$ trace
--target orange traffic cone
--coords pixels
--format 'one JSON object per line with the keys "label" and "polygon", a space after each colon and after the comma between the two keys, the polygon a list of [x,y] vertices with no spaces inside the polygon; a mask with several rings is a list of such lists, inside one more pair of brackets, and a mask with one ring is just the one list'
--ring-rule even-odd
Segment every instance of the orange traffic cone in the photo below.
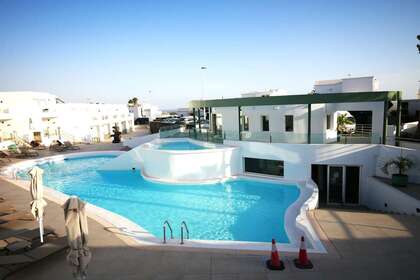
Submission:
{"label": "orange traffic cone", "polygon": [[301,238],[301,242],[299,254],[299,258],[298,259],[294,259],[294,263],[297,268],[304,269],[311,269],[313,268],[313,264],[311,262],[308,258],[307,253],[305,241],[303,235]]}
{"label": "orange traffic cone", "polygon": [[272,239],[272,244],[271,259],[266,261],[266,267],[272,270],[282,270],[286,267],[284,267],[284,263],[280,260],[279,255],[277,250],[276,245],[275,239]]}

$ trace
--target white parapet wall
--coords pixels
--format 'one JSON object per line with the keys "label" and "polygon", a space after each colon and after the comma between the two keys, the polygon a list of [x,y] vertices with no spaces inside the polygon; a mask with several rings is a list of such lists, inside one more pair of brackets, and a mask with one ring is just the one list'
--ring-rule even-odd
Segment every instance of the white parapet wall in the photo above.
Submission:
{"label": "white parapet wall", "polygon": [[392,212],[396,213],[417,215],[420,216],[420,201],[393,187],[385,183],[374,177],[370,177],[368,180],[368,184],[369,186],[366,201],[367,206],[372,209],[388,212]]}
{"label": "white parapet wall", "polygon": [[[141,170],[144,176],[156,180],[172,182],[188,182],[218,180],[236,175],[241,173],[240,154],[239,148],[209,143],[183,138],[181,139],[158,139],[142,144],[118,157],[110,161],[101,168],[104,170],[126,170],[137,169]],[[206,149],[194,150],[173,150],[159,149],[160,144],[166,142],[178,142],[181,141],[188,141],[192,143],[206,147]]]}
{"label": "white parapet wall", "polygon": [[142,144],[152,141],[159,138],[159,133],[154,133],[156,134],[151,134],[143,136],[135,137],[131,137],[127,139],[123,139],[123,145],[129,147],[129,148],[133,148],[137,147]]}

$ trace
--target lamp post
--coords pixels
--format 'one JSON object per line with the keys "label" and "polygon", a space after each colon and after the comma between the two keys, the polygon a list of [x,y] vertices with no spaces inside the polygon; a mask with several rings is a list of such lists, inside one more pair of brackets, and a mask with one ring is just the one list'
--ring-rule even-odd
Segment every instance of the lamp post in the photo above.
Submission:
{"label": "lamp post", "polygon": [[201,68],[202,72],[201,70],[202,74],[201,85],[201,98],[200,98],[202,101],[204,93],[205,75],[205,70],[207,70],[207,67],[205,66],[201,66],[200,70]]}

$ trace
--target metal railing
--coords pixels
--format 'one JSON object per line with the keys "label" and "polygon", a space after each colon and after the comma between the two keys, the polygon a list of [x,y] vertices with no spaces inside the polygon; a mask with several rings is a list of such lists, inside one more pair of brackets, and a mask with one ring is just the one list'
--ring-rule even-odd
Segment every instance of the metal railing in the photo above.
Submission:
{"label": "metal railing", "polygon": [[[270,143],[279,143],[306,144],[308,141],[308,133],[284,132],[260,131],[261,132],[247,131],[230,131],[228,130],[213,132],[208,129],[189,129],[182,127],[178,127],[180,128],[161,130],[159,133],[161,138],[190,138],[202,141],[217,143],[223,143],[224,140],[257,142]],[[338,134],[334,137],[330,139],[327,138],[327,133],[311,133],[311,144],[341,143],[342,144],[380,144],[383,136],[373,133],[371,125],[357,125],[353,133],[343,134]]]}

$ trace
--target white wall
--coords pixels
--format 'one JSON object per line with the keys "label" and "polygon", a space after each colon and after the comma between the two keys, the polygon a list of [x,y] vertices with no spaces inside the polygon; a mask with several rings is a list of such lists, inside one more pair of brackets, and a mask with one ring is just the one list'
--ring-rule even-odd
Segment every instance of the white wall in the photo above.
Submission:
{"label": "white wall", "polygon": [[[11,138],[11,135],[15,135],[29,142],[34,139],[34,133],[40,133],[42,142],[46,142],[57,137],[57,119],[56,96],[48,93],[38,92],[31,92],[0,92],[0,105],[3,119],[0,120],[0,138],[5,139]],[[10,119],[6,118],[6,114],[6,111]]]}
{"label": "white wall", "polygon": [[116,123],[120,130],[120,131],[127,130],[127,132],[132,131],[134,126],[134,119],[132,113],[129,113],[128,108],[123,104],[99,104],[77,103],[65,103],[63,104],[58,104],[58,120],[62,138],[67,140],[85,142],[91,142],[93,138],[97,138],[101,141],[105,140],[112,132],[112,128]]}
{"label": "white wall", "polygon": [[132,137],[127,139],[123,139],[123,145],[128,147],[130,148],[134,148],[140,145],[145,143],[150,142],[158,138],[159,138],[159,133],[154,133],[156,134],[145,135],[147,136]]}
{"label": "white wall", "polygon": [[[284,178],[292,180],[306,180],[311,178],[311,164],[346,165],[360,166],[361,170],[360,193],[360,200],[362,204],[366,204],[367,192],[369,187],[367,179],[372,176],[388,177],[383,174],[380,169],[383,163],[382,159],[384,155],[393,156],[397,156],[400,149],[397,147],[367,144],[318,144],[305,145],[299,144],[265,143],[238,141],[224,141],[225,144],[237,146],[241,148],[241,164],[244,157],[249,157],[284,161]],[[420,183],[419,179],[420,155],[419,150],[404,149],[404,152],[412,157],[417,163],[417,169],[414,169],[409,172],[410,181]]]}
{"label": "white wall", "polygon": [[[406,173],[409,175],[409,182],[420,184],[420,150],[416,149],[402,148],[403,149],[393,146],[385,146],[381,145],[379,151],[377,155],[376,171],[375,175],[381,177],[387,178],[391,178],[391,175],[388,175],[382,172],[381,167],[388,161],[395,158],[400,156],[402,151],[402,155],[409,158],[415,162],[415,166]],[[395,169],[390,170],[390,174],[395,173],[398,171]]]}
{"label": "white wall", "polygon": [[357,77],[353,78],[344,78],[342,81],[342,92],[369,92],[373,91],[378,90],[378,83],[375,79],[374,77]]}
{"label": "white wall", "polygon": [[346,78],[335,80],[328,80],[316,81],[314,87],[315,92],[319,94],[337,93],[344,92],[368,92],[377,91],[379,88],[379,84],[377,80],[372,76],[366,77],[354,77]]}
{"label": "white wall", "polygon": [[238,108],[236,107],[219,107],[217,108],[212,108],[212,112],[216,114],[221,114],[222,116],[222,128],[223,132],[227,134],[226,136],[227,138],[231,138],[238,139],[239,138],[238,133],[239,133],[238,118]]}
{"label": "white wall", "polygon": [[396,213],[417,215],[420,216],[420,201],[404,193],[393,187],[386,184],[375,178],[371,177],[367,179],[369,187],[367,193],[366,204],[372,209],[388,212],[392,212]]}
{"label": "white wall", "polygon": [[[139,146],[110,161],[101,168],[104,170],[122,170],[141,169],[145,176],[151,178],[164,181],[169,181],[192,182],[200,180],[212,180],[226,178],[240,173],[240,167],[239,152],[238,148],[212,144],[183,138],[185,139],[156,139],[151,142]],[[190,141],[201,145],[205,145],[212,148],[200,150],[188,150],[184,151],[178,150],[159,150],[157,144],[168,141]]]}
{"label": "white wall", "polygon": [[[384,102],[352,102],[350,103],[331,103],[326,105],[326,110],[327,114],[332,114],[338,111],[372,111],[372,132],[377,139],[378,137],[382,138],[383,126]],[[335,123],[336,121],[336,115],[335,117]]]}

